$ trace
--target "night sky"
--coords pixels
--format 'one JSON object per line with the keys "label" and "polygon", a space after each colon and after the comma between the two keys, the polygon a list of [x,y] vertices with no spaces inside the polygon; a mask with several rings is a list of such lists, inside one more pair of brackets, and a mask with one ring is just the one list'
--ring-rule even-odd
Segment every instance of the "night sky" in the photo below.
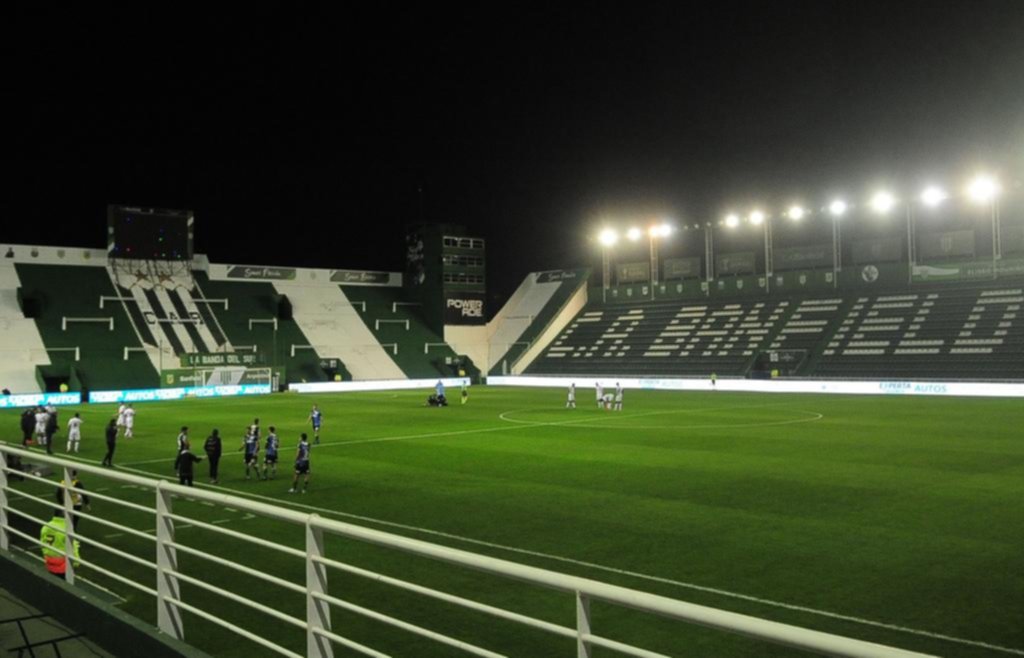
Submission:
{"label": "night sky", "polygon": [[106,203],[123,203],[195,210],[197,250],[220,262],[401,270],[403,225],[423,219],[461,224],[487,239],[491,291],[503,300],[528,271],[591,264],[596,250],[589,238],[598,222],[663,215],[685,222],[719,217],[730,208],[783,204],[796,197],[819,201],[832,193],[860,194],[875,182],[912,186],[932,177],[952,181],[981,166],[998,173],[1012,186],[1024,170],[1024,6],[1023,2],[821,2],[579,3],[575,8],[491,3],[460,9],[337,5],[338,13],[245,8],[226,15],[51,13],[8,18],[3,26],[4,177],[0,241],[98,247],[104,244]]}

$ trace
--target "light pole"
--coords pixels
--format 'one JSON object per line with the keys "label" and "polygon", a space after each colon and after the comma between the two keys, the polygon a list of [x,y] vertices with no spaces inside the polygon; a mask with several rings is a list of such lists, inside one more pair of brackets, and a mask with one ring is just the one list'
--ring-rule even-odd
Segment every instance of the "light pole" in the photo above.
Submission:
{"label": "light pole", "polygon": [[714,279],[713,257],[713,226],[711,222],[705,222],[704,232],[705,244],[705,270],[706,296],[710,296],[710,291],[711,283]]}
{"label": "light pole", "polygon": [[672,233],[672,227],[666,223],[651,226],[648,231],[650,253],[651,281],[651,299],[654,300],[654,288],[658,283],[659,278],[656,242],[656,238],[666,238]]}
{"label": "light pole", "polygon": [[1000,186],[996,180],[986,175],[978,175],[968,184],[967,193],[970,199],[976,203],[989,205],[991,223],[992,243],[992,279],[997,278],[997,262],[1001,257],[1001,245],[999,209],[997,200],[1000,190]]}
{"label": "light pole", "polygon": [[602,246],[603,268],[602,291],[602,299],[605,304],[607,301],[607,292],[610,286],[610,259],[609,252],[610,248],[616,244],[618,240],[618,233],[609,227],[601,231],[598,236],[598,240]]}
{"label": "light pole", "polygon": [[840,219],[846,213],[848,206],[844,200],[836,199],[831,202],[829,206],[829,212],[832,218],[833,261],[833,287],[838,288],[838,276],[841,271],[842,266],[841,257],[841,240]]}
{"label": "light pole", "polygon": [[772,234],[770,218],[766,216],[761,210],[756,210],[750,213],[749,219],[750,223],[756,226],[759,225],[763,226],[764,238],[765,266],[765,292],[770,292],[771,283],[770,280],[773,272],[772,253]]}

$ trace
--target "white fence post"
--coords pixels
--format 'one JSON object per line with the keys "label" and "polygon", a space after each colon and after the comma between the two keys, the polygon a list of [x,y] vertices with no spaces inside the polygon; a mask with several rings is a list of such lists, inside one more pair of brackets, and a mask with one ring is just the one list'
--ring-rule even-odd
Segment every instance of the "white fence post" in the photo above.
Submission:
{"label": "white fence post", "polygon": [[5,453],[0,450],[0,550],[6,551],[10,549],[8,533],[6,529],[8,524],[8,519],[6,509],[8,504],[6,491],[8,484],[7,472],[3,470],[7,465],[7,457]]}
{"label": "white fence post", "polygon": [[71,468],[66,465],[63,469],[63,487],[59,490],[62,494],[65,525],[65,578],[69,585],[75,585],[74,546],[76,538],[73,509]]}
{"label": "white fence post", "polygon": [[317,514],[310,514],[306,524],[306,573],[307,605],[306,609],[307,631],[307,647],[306,656],[314,658],[333,658],[333,648],[329,639],[313,632],[317,629],[330,631],[331,627],[329,603],[313,595],[316,594],[327,594],[328,587],[326,566],[314,559],[323,557],[324,551],[323,530],[312,525],[312,521],[319,518]]}
{"label": "white fence post", "polygon": [[576,595],[577,623],[577,658],[591,658],[592,654],[590,644],[582,638],[584,634],[589,635],[591,632],[591,621],[590,602],[589,598],[577,590]]}
{"label": "white fence post", "polygon": [[174,540],[174,529],[173,520],[168,515],[172,513],[172,494],[162,489],[163,480],[157,482],[156,493],[156,524],[158,628],[162,632],[178,640],[185,640],[180,610],[176,605],[167,601],[168,597],[180,601],[180,590],[178,582],[174,575],[177,569],[176,552],[171,544]]}

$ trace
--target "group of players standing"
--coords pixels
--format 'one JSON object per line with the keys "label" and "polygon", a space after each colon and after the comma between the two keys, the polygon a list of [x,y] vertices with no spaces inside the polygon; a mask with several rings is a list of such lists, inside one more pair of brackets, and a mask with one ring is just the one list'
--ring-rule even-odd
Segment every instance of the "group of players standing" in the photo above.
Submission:
{"label": "group of players standing", "polygon": [[[258,417],[247,427],[239,450],[244,451],[245,479],[250,480],[253,473],[257,480],[276,479],[280,442],[275,426],[269,426],[265,442],[261,445],[261,430]],[[191,452],[187,426],[183,426],[177,438],[178,450],[175,466],[181,485],[192,486],[194,475],[194,464],[203,460]],[[310,458],[311,446],[307,433],[302,433],[296,450],[293,481],[289,493],[297,493],[299,477],[303,477],[301,492],[305,494],[310,478]],[[219,463],[222,452],[222,442],[218,429],[214,429],[203,445],[208,459],[210,470],[210,484],[219,483]],[[319,444],[323,416],[317,405],[313,405],[308,419],[311,423],[314,436],[314,444]],[[262,469],[259,456],[262,446],[263,452]]]}
{"label": "group of players standing", "polygon": [[[595,383],[596,400],[598,409],[621,411],[623,403],[623,387],[617,381],[614,395],[610,394],[605,394],[603,386],[599,381]],[[566,408],[576,409],[576,390],[575,383],[571,383],[568,390]]]}

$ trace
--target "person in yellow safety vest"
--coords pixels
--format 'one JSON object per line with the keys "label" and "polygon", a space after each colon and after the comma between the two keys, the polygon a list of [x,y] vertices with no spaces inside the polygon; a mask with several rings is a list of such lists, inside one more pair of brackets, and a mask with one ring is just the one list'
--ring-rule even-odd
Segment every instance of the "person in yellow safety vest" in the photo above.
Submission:
{"label": "person in yellow safety vest", "polygon": [[[42,526],[40,534],[40,541],[43,545],[42,552],[47,570],[51,573],[62,578],[66,577],[66,560],[65,556],[66,544],[66,526],[63,511],[54,509],[53,517],[47,524]],[[80,542],[74,539],[73,546],[73,552],[74,566],[78,566]]]}

